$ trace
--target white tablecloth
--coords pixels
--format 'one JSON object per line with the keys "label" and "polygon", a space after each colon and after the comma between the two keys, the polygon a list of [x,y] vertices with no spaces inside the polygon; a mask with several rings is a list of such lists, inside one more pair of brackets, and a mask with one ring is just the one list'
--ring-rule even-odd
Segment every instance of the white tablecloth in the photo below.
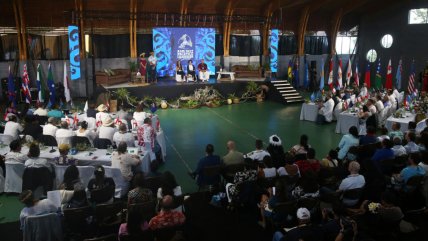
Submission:
{"label": "white tablecloth", "polygon": [[358,130],[359,128],[359,119],[357,115],[357,113],[351,113],[346,111],[341,113],[340,113],[337,120],[336,129],[336,133],[347,134],[349,133],[349,128],[352,126],[356,126]]}
{"label": "white tablecloth", "polygon": [[300,120],[304,120],[311,121],[315,122],[317,120],[318,110],[318,106],[314,103],[303,103],[302,106],[300,116]]}
{"label": "white tablecloth", "polygon": [[402,118],[395,118],[393,115],[386,119],[385,127],[390,131],[392,130],[392,125],[395,121],[396,122],[400,123],[401,127],[401,131],[404,132],[408,130],[408,123],[411,121],[415,121],[415,114],[408,112],[406,112],[406,117]]}

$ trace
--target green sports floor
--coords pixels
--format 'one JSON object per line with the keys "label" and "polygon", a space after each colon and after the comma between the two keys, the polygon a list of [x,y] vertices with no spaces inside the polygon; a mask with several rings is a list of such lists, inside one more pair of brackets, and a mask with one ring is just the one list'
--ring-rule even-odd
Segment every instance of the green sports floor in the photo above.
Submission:
{"label": "green sports floor", "polygon": [[[165,165],[161,166],[161,171],[169,170],[175,175],[184,192],[193,192],[197,190],[194,180],[189,177],[187,172],[194,169],[198,160],[205,155],[204,151],[206,144],[214,144],[215,153],[222,156],[226,153],[226,142],[233,139],[236,143],[238,150],[245,153],[252,151],[254,147],[255,139],[262,139],[266,147],[270,135],[275,134],[279,135],[282,140],[284,148],[288,150],[293,145],[299,142],[300,134],[308,134],[310,145],[316,149],[318,158],[324,157],[330,149],[336,147],[342,135],[335,134],[335,124],[319,126],[312,122],[299,121],[301,104],[285,105],[267,101],[262,103],[249,102],[232,105],[226,105],[218,108],[182,109],[157,110],[161,122],[161,126],[165,133],[167,149],[167,159]],[[2,194],[0,198],[0,223],[17,221],[22,206],[18,201],[16,196],[9,196]]]}

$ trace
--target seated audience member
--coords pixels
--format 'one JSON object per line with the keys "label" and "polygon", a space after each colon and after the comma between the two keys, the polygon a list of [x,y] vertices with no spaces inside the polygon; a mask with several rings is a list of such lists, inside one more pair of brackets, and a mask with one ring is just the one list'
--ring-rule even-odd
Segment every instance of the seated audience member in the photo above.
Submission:
{"label": "seated audience member", "polygon": [[308,149],[307,158],[303,160],[298,160],[297,159],[296,164],[299,168],[301,174],[303,175],[308,171],[318,172],[320,169],[320,164],[319,162],[315,157],[316,154],[314,149],[312,148],[310,148]]}
{"label": "seated audience member", "polygon": [[33,115],[43,116],[47,116],[48,112],[46,108],[44,108],[44,104],[42,103],[38,103],[37,106],[38,107],[33,113]]}
{"label": "seated audience member", "polygon": [[163,173],[163,180],[164,180],[161,187],[158,188],[157,193],[157,197],[158,199],[162,199],[165,195],[169,195],[177,197],[178,196],[182,195],[182,189],[180,185],[179,186],[174,176],[171,172],[167,171]]}
{"label": "seated audience member", "polygon": [[416,139],[416,134],[413,132],[408,132],[405,137],[407,142],[407,144],[403,147],[407,150],[406,151],[408,154],[418,152],[420,151],[420,147],[415,143]]}
{"label": "seated audience member", "polygon": [[43,135],[49,135],[55,137],[56,133],[56,132],[58,129],[57,125],[58,123],[56,118],[52,117],[51,116],[48,120],[48,124],[46,124],[43,128]]}
{"label": "seated audience member", "polygon": [[105,171],[103,166],[100,165],[95,168],[94,173],[94,178],[92,178],[89,182],[87,187],[90,194],[91,199],[90,197],[91,202],[95,204],[108,203],[112,203],[114,198],[115,190],[115,183],[112,177],[105,177]]}
{"label": "seated audience member", "polygon": [[97,111],[98,111],[95,116],[96,121],[101,121],[101,123],[104,119],[108,118],[111,118],[108,112],[108,107],[106,105],[102,104],[101,104],[97,107]]}
{"label": "seated audience member", "polygon": [[300,176],[300,173],[298,165],[297,165],[290,160],[287,160],[285,166],[281,167],[280,166],[277,170],[278,176],[296,176],[296,175]]}
{"label": "seated audience member", "polygon": [[135,139],[132,133],[127,132],[127,128],[126,124],[123,123],[119,125],[119,131],[115,132],[113,136],[113,141],[116,145],[117,146],[121,141],[126,142],[128,147],[134,147],[135,145]]}
{"label": "seated audience member", "polygon": [[279,181],[276,181],[274,187],[268,188],[267,193],[263,194],[262,193],[261,199],[259,204],[260,208],[260,212],[261,220],[259,223],[264,229],[266,226],[266,218],[270,218],[276,221],[280,221],[285,219],[284,215],[274,213],[273,210],[278,203],[282,203],[288,201],[287,192],[286,187],[283,182]]}
{"label": "seated audience member", "polygon": [[[344,179],[343,179],[338,188],[338,191],[342,192],[345,191],[359,188],[363,188],[365,185],[365,180],[364,176],[359,174],[360,167],[359,163],[355,161],[351,161],[348,166],[348,170],[350,173],[350,175]],[[343,199],[343,203],[347,206],[352,206],[356,204],[357,204],[358,200],[348,199]]]}
{"label": "seated audience member", "polygon": [[389,106],[392,107],[392,102],[391,102],[389,97],[386,93],[383,98],[383,104],[385,108]]}
{"label": "seated audience member", "polygon": [[96,132],[92,130],[88,130],[88,122],[84,121],[80,122],[80,128],[74,132],[76,136],[85,137],[87,137],[89,139],[90,143],[93,143],[93,140],[96,138],[97,134]]}
{"label": "seated audience member", "polygon": [[388,135],[388,129],[384,127],[380,128],[380,134],[382,135],[378,136],[378,142],[382,142],[385,139],[390,139],[390,137]]}
{"label": "seated audience member", "polygon": [[21,124],[17,123],[17,117],[14,115],[9,115],[8,118],[8,120],[5,125],[3,134],[5,135],[9,135],[10,136],[15,140],[19,138],[19,133],[23,131],[24,129]]}
{"label": "seated audience member", "polygon": [[33,143],[31,144],[30,145],[28,155],[28,159],[26,160],[24,165],[27,167],[31,167],[35,168],[44,167],[51,168],[50,164],[48,163],[46,159],[38,157],[40,156],[40,149],[38,144],[34,143]]}
{"label": "seated audience member", "polygon": [[106,118],[102,120],[102,126],[99,127],[97,131],[99,139],[106,139],[113,140],[114,133],[116,132],[116,129],[114,125],[114,120],[109,116],[106,117]]}
{"label": "seated audience member", "polygon": [[131,119],[127,110],[125,106],[124,105],[120,105],[119,107],[119,111],[117,112],[117,116],[119,119],[127,121]]}
{"label": "seated audience member", "polygon": [[421,151],[422,160],[418,165],[422,167],[426,172],[427,174],[428,172],[428,153],[427,151],[423,151],[422,153]]}
{"label": "seated audience member", "polygon": [[141,103],[142,104],[138,104],[136,108],[134,113],[133,114],[133,119],[135,119],[138,123],[139,125],[143,125],[144,120],[148,117],[148,113],[144,112],[143,109],[143,104]]}
{"label": "seated audience member", "polygon": [[367,85],[368,84],[364,83],[362,88],[360,90],[359,96],[363,97],[367,97],[369,93],[367,87]]}
{"label": "seated audience member", "polygon": [[353,126],[349,128],[349,134],[344,135],[339,143],[338,148],[339,148],[338,157],[341,161],[342,160],[346,157],[351,160],[352,160],[356,159],[354,155],[348,155],[348,150],[349,152],[350,147],[359,145],[359,138],[358,131],[357,127]]}
{"label": "seated audience member", "polygon": [[258,177],[265,178],[273,178],[277,176],[277,170],[276,168],[272,166],[272,161],[270,157],[271,156],[267,156],[263,159],[265,160],[261,163],[257,163],[258,167]]}
{"label": "seated audience member", "polygon": [[20,224],[21,230],[24,230],[25,220],[27,217],[31,216],[35,216],[47,214],[52,213],[57,213],[58,210],[56,206],[48,199],[39,200],[35,199],[35,198],[31,190],[25,190],[20,194],[19,199],[25,206],[21,211],[20,216]]}
{"label": "seated audience member", "polygon": [[56,165],[75,165],[77,164],[77,160],[71,157],[68,157],[68,154],[70,149],[70,145],[66,144],[60,144],[58,148],[58,149],[60,156],[54,158],[54,161]]}
{"label": "seated audience member", "polygon": [[328,123],[332,122],[333,118],[333,112],[335,104],[333,98],[332,100],[331,95],[329,92],[326,96],[326,101],[321,105],[319,107],[317,122],[317,124],[322,124],[327,122]]}
{"label": "seated audience member", "polygon": [[382,141],[382,147],[381,149],[377,149],[371,158],[372,161],[380,164],[380,161],[384,160],[393,159],[395,158],[394,153],[392,149],[393,145],[392,141],[386,139]]}
{"label": "seated audience member", "polygon": [[337,151],[332,149],[333,150],[330,150],[326,158],[322,159],[320,163],[321,167],[325,167],[330,168],[338,167],[338,163],[339,164],[337,160],[338,156],[338,152]]}
{"label": "seated audience member", "polygon": [[421,175],[425,175],[426,173],[425,169],[419,165],[417,165],[421,162],[422,158],[420,153],[410,153],[408,159],[408,166],[403,169],[399,174],[394,174],[393,176],[395,180],[396,181],[404,183],[404,184],[408,182],[408,181],[411,177]]}
{"label": "seated audience member", "polygon": [[402,144],[402,139],[401,141],[400,137],[396,136],[393,140],[394,146],[391,148],[394,154],[394,156],[402,156],[407,154],[407,152],[405,148]]}
{"label": "seated audience member", "polygon": [[154,217],[150,220],[149,224],[149,228],[152,230],[159,230],[165,228],[169,228],[176,227],[180,226],[184,224],[186,218],[182,212],[174,211],[173,209],[174,205],[173,198],[171,195],[167,195],[162,198],[161,204],[160,202],[161,210],[155,217]]}
{"label": "seated audience member", "polygon": [[131,180],[133,175],[132,171],[132,167],[139,165],[141,161],[138,155],[132,155],[127,153],[127,144],[124,142],[120,142],[118,146],[116,151],[112,153],[111,162],[111,166],[114,168],[119,168],[123,177],[126,181],[130,181]]}
{"label": "seated audience member", "polygon": [[70,129],[69,128],[69,124],[65,121],[61,121],[60,127],[61,128],[56,131],[55,136],[58,145],[65,144],[71,145],[71,138],[75,135],[73,131]]}
{"label": "seated audience member", "polygon": [[259,139],[257,139],[255,143],[256,150],[253,151],[245,155],[244,158],[249,158],[253,160],[254,161],[262,162],[264,157],[269,155],[270,156],[269,152],[263,150],[263,141]]}
{"label": "seated audience member", "polygon": [[285,234],[280,231],[275,232],[272,241],[297,241],[304,240],[319,241],[323,240],[322,229],[316,225],[311,225],[311,215],[310,211],[306,208],[299,208],[296,215],[297,217],[298,225],[288,230]]}
{"label": "seated audience member", "polygon": [[297,199],[304,198],[312,198],[319,197],[319,187],[316,173],[312,172],[313,171],[308,171],[308,172],[304,174],[293,191],[292,190],[292,194],[293,198]]}
{"label": "seated audience member", "polygon": [[42,135],[43,129],[40,125],[38,120],[37,120],[35,116],[28,116],[24,119],[26,119],[26,121],[24,129],[22,133],[23,134],[26,136],[31,136],[33,140],[36,140]]}
{"label": "seated audience member", "polygon": [[132,204],[149,202],[150,201],[154,200],[154,195],[151,190],[144,187],[144,183],[145,177],[143,173],[139,172],[134,175],[132,182],[134,187],[134,188],[128,192],[128,205]]}
{"label": "seated audience member", "polygon": [[214,147],[211,143],[206,146],[205,153],[206,153],[205,157],[201,158],[198,162],[196,170],[192,173],[189,174],[194,178],[196,177],[197,184],[200,186],[207,185],[214,185],[219,183],[220,181],[220,175],[212,176],[205,176],[204,172],[204,168],[209,167],[222,165],[222,163],[221,159],[218,155],[214,155]]}
{"label": "seated audience member", "polygon": [[419,147],[421,152],[424,151],[428,151],[428,131],[424,131],[420,133],[419,143]]}
{"label": "seated audience member", "polygon": [[60,186],[60,189],[68,191],[73,191],[73,195],[71,197],[66,203],[63,208],[74,208],[83,207],[88,205],[85,189],[85,188],[80,178],[78,169],[75,165],[71,165],[66,168],[63,178],[63,182]]}
{"label": "seated audience member", "polygon": [[310,147],[311,147],[308,143],[308,136],[306,135],[301,135],[299,144],[293,146],[290,151],[290,154],[294,156],[299,155],[305,155]]}
{"label": "seated audience member", "polygon": [[242,164],[244,163],[244,154],[236,150],[236,146],[234,141],[228,141],[227,144],[228,153],[223,157],[223,161],[224,165]]}
{"label": "seated audience member", "polygon": [[372,126],[367,126],[367,134],[363,136],[360,137],[359,143],[360,145],[364,145],[376,143],[378,142],[378,138],[376,136],[376,129]]}
{"label": "seated audience member", "polygon": [[384,105],[382,101],[382,97],[379,93],[377,96],[376,94],[376,101],[375,106],[378,112],[378,113],[382,111],[384,109]]}
{"label": "seated audience member", "polygon": [[64,118],[64,114],[63,113],[59,108],[58,104],[54,104],[51,109],[48,113],[47,115],[48,117],[52,117],[60,119],[60,118]]}
{"label": "seated audience member", "polygon": [[20,141],[18,140],[14,140],[9,144],[10,150],[5,156],[5,162],[8,163],[20,163],[24,164],[25,162],[28,158],[27,154],[25,154],[21,153],[21,150],[22,146]]}
{"label": "seated audience member", "polygon": [[96,114],[97,112],[95,108],[95,104],[94,102],[90,102],[88,106],[88,109],[86,111],[86,117],[91,118],[96,118]]}
{"label": "seated audience member", "polygon": [[413,133],[416,134],[416,126],[417,126],[416,122],[412,121],[411,120],[408,124],[408,129],[405,133],[405,134],[409,133]]}
{"label": "seated audience member", "polygon": [[397,136],[401,139],[403,140],[404,135],[402,131],[401,130],[401,124],[397,122],[394,122],[392,125],[392,129],[389,133],[388,136],[389,134],[390,139],[392,139],[396,136]]}
{"label": "seated audience member", "polygon": [[125,237],[141,237],[145,235],[144,231],[147,231],[149,228],[148,220],[144,220],[144,219],[143,215],[139,211],[132,209],[128,209],[126,221],[126,223],[122,223],[119,228],[118,237],[119,235],[119,241],[126,240],[131,240],[129,239],[125,239]]}
{"label": "seated audience member", "polygon": [[284,165],[285,163],[285,154],[281,139],[276,135],[271,135],[269,139],[269,144],[267,148],[266,149],[269,153],[272,158],[273,166],[277,168]]}

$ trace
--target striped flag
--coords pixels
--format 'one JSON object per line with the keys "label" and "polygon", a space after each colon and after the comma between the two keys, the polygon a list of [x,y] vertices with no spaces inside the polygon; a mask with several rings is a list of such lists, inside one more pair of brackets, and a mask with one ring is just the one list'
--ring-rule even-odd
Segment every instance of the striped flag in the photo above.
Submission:
{"label": "striped flag", "polygon": [[72,99],[71,100],[70,88],[68,78],[66,64],[65,60],[64,62],[64,79],[63,77],[64,84],[63,82],[64,88],[64,94],[66,102],[67,103],[71,101]]}
{"label": "striped flag", "polygon": [[330,88],[330,90],[334,89],[333,86],[333,61],[331,57],[330,62],[329,69],[329,73],[328,84]]}
{"label": "striped flag", "polygon": [[29,87],[29,81],[27,69],[27,65],[25,63],[24,65],[23,75],[22,86],[22,91],[25,98],[26,103],[28,103],[30,104],[32,100],[31,95],[31,93]]}
{"label": "striped flag", "polygon": [[40,103],[44,103],[44,97],[45,95],[43,82],[41,68],[40,63],[37,68],[37,78],[36,82],[38,91],[38,95],[37,102]]}
{"label": "striped flag", "polygon": [[352,66],[350,58],[348,61],[347,73],[346,78],[346,85],[348,86],[350,85],[350,81],[352,76]]}
{"label": "striped flag", "polygon": [[358,62],[356,65],[354,76],[354,80],[356,85],[358,86],[360,85],[359,80],[359,75],[358,66]]}
{"label": "striped flag", "polygon": [[414,60],[411,65],[409,80],[408,87],[408,91],[409,95],[415,92],[414,79],[415,81],[415,65]]}
{"label": "striped flag", "polygon": [[10,66],[9,67],[8,85],[8,93],[7,91],[8,98],[10,103],[12,103],[12,107],[16,108],[17,105],[16,100],[15,82],[15,81],[12,74]]}
{"label": "striped flag", "polygon": [[370,88],[371,86],[371,82],[370,77],[371,73],[370,68],[370,63],[368,63],[367,66],[365,74],[365,77],[364,82],[367,86],[367,88]]}
{"label": "striped flag", "polygon": [[401,88],[402,71],[402,61],[400,58],[399,63],[397,69],[396,75],[396,79],[395,88],[398,90],[402,89]]}
{"label": "striped flag", "polygon": [[320,90],[323,90],[324,88],[324,74],[325,76],[324,72],[324,68],[325,68],[324,64],[324,60],[322,58],[321,63],[321,74],[320,83],[320,87],[319,85]]}
{"label": "striped flag", "polygon": [[342,79],[343,78],[342,67],[342,59],[339,59],[338,72],[338,83],[337,83],[340,90],[343,86],[343,82]]}
{"label": "striped flag", "polygon": [[288,81],[291,85],[293,76],[292,65],[292,60],[291,58],[288,64]]}
{"label": "striped flag", "polygon": [[391,60],[390,58],[388,63],[387,70],[387,71],[385,83],[385,88],[388,89],[392,89],[392,69]]}

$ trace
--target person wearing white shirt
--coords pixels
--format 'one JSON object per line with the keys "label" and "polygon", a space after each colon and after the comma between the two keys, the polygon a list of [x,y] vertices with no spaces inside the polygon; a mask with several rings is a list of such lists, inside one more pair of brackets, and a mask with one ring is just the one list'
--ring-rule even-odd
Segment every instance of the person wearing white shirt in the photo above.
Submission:
{"label": "person wearing white shirt", "polygon": [[377,95],[376,98],[377,102],[376,100],[375,106],[377,111],[380,112],[384,109],[384,104],[383,104],[381,95]]}
{"label": "person wearing white shirt", "polygon": [[59,128],[55,125],[57,124],[57,119],[53,117],[50,117],[48,120],[48,124],[46,124],[43,128],[43,135],[49,135],[55,137],[56,133],[56,132],[58,129]]}
{"label": "person wearing white shirt", "polygon": [[118,146],[121,141],[126,142],[128,147],[134,147],[135,145],[135,139],[132,133],[127,132],[127,128],[125,124],[123,124],[123,123],[119,125],[119,131],[113,134],[113,142]]}
{"label": "person wearing white shirt", "polygon": [[[348,170],[351,174],[349,176],[342,180],[341,184],[339,186],[338,191],[344,191],[353,189],[362,188],[365,186],[365,180],[364,176],[360,175],[359,172],[360,168],[360,164],[355,161],[353,161],[349,163]],[[360,200],[349,199],[345,199],[344,197],[343,202],[343,203],[348,206],[352,206],[356,204]]]}
{"label": "person wearing white shirt", "polygon": [[144,121],[145,118],[148,117],[147,113],[143,111],[143,106],[142,104],[138,104],[135,111],[133,114],[133,119],[137,122],[139,126],[143,125]]}
{"label": "person wearing white shirt", "polygon": [[8,118],[9,120],[5,125],[3,134],[11,136],[13,140],[15,140],[19,138],[19,133],[23,131],[25,129],[18,123],[17,122],[17,117],[14,115],[10,115]]}
{"label": "person wearing white shirt", "polygon": [[39,102],[38,107],[33,113],[33,115],[43,116],[47,116],[48,112],[47,109],[45,109],[43,104],[41,102],[40,104]]}
{"label": "person wearing white shirt", "polygon": [[26,154],[21,153],[21,144],[19,140],[14,140],[9,144],[10,150],[5,156],[5,162],[8,163],[20,163],[24,164],[28,157]]}
{"label": "person wearing white shirt", "polygon": [[[331,98],[331,94],[327,94],[326,99],[326,100],[319,110],[319,114],[326,120],[324,121],[330,123],[333,119],[334,100]],[[319,122],[325,122],[323,121],[316,121]]]}
{"label": "person wearing white shirt", "polygon": [[94,142],[92,141],[96,138],[97,134],[96,132],[92,130],[88,130],[88,123],[85,121],[84,121],[80,123],[80,127],[79,130],[76,130],[75,133],[76,136],[85,137],[87,137],[92,144]]}
{"label": "person wearing white shirt", "polygon": [[71,145],[71,139],[75,134],[72,130],[67,127],[69,127],[67,122],[66,121],[62,121],[61,124],[61,128],[56,131],[55,137],[57,141],[58,146],[62,144],[67,144]]}
{"label": "person wearing white shirt", "polygon": [[391,148],[394,154],[394,156],[402,156],[407,154],[406,148],[402,145],[401,138],[397,136],[393,139],[394,146]]}
{"label": "person wearing white shirt", "polygon": [[108,107],[103,104],[102,104],[98,106],[97,109],[98,113],[97,111],[96,116],[95,118],[98,123],[98,121],[103,122],[101,121],[105,119],[105,118],[110,117],[109,113],[107,113]]}
{"label": "person wearing white shirt", "polygon": [[366,104],[370,113],[370,117],[371,115],[375,115],[377,112],[376,106],[375,105],[375,101],[372,99],[368,99],[367,104]]}
{"label": "person wearing white shirt", "polygon": [[132,171],[132,167],[137,166],[141,162],[138,156],[134,155],[131,155],[127,153],[127,146],[125,142],[121,142],[118,146],[116,151],[112,153],[111,162],[111,167],[115,168],[119,168],[123,177],[126,181],[130,181],[132,179],[133,175]]}
{"label": "person wearing white shirt", "polygon": [[368,96],[368,92],[367,85],[368,84],[364,83],[362,89],[361,87],[359,96],[363,97],[367,97]]}
{"label": "person wearing white shirt", "polygon": [[393,108],[396,109],[397,107],[397,103],[395,95],[394,95],[392,90],[389,90],[388,93],[389,97],[389,101],[390,101]]}
{"label": "person wearing white shirt", "polygon": [[151,83],[152,81],[152,83],[156,82],[156,72],[157,58],[155,56],[153,51],[149,53],[151,54],[150,55],[148,59],[149,65],[149,81],[147,82]]}
{"label": "person wearing white shirt", "polygon": [[47,161],[46,159],[38,157],[40,156],[40,149],[38,145],[33,143],[30,146],[28,154],[28,160],[25,161],[25,167],[29,167],[36,168],[46,167],[50,169],[50,165]]}
{"label": "person wearing white shirt", "polygon": [[116,132],[116,128],[115,128],[113,119],[110,117],[106,117],[102,122],[102,126],[99,127],[97,132],[100,139],[108,139],[112,141],[113,139],[114,133]]}
{"label": "person wearing white shirt", "polygon": [[269,152],[263,150],[263,144],[262,140],[257,139],[255,143],[256,148],[257,149],[245,155],[244,154],[244,158],[249,158],[253,160],[254,161],[263,162],[263,160],[265,157],[266,156],[270,156]]}
{"label": "person wearing white shirt", "polygon": [[420,147],[415,143],[416,139],[416,136],[414,132],[408,132],[405,137],[407,141],[407,143],[404,147],[406,150],[407,154],[413,153],[420,152]]}

